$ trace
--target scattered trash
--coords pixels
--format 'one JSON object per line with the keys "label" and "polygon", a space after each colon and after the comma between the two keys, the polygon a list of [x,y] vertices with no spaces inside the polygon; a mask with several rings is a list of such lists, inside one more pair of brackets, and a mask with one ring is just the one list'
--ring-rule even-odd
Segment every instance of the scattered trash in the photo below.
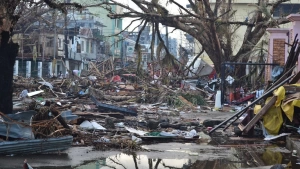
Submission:
{"label": "scattered trash", "polygon": [[47,82],[37,82],[43,85],[47,86],[51,89],[53,89],[53,87],[51,83]]}
{"label": "scattered trash", "polygon": [[117,127],[124,128],[125,126],[123,122],[119,122],[121,123],[115,123],[116,128]]}
{"label": "scattered trash", "polygon": [[297,150],[293,150],[292,152],[292,156],[297,156]]}
{"label": "scattered trash", "polygon": [[142,139],[135,136],[132,136],[132,141],[135,141],[137,143],[141,143],[142,141]]}
{"label": "scattered trash", "polygon": [[141,130],[137,130],[133,128],[127,127],[124,128],[131,133],[133,133],[137,134],[141,136],[146,135],[144,134],[149,133]]}
{"label": "scattered trash", "polygon": [[28,90],[23,90],[20,95],[19,97],[22,98],[24,98],[28,96]]}
{"label": "scattered trash", "polygon": [[39,91],[38,91],[27,93],[27,96],[31,97],[35,95],[37,95],[44,92],[45,91],[41,90]]}
{"label": "scattered trash", "polygon": [[24,162],[23,168],[26,169],[34,169],[27,163],[27,159],[25,159]]}
{"label": "scattered trash", "polygon": [[87,130],[106,130],[106,128],[105,128],[96,122],[94,121],[88,122],[90,121],[86,120],[80,124],[80,127]]}
{"label": "scattered trash", "polygon": [[269,135],[264,138],[264,140],[268,140],[266,141],[277,139],[277,138],[287,136],[291,134],[292,133],[282,133],[276,136]]}
{"label": "scattered trash", "polygon": [[194,129],[192,130],[186,134],[185,138],[192,138],[196,136],[198,136],[197,133],[198,132]]}
{"label": "scattered trash", "polygon": [[[93,146],[97,149],[112,148],[124,149],[124,147],[137,150],[141,148],[137,145],[146,141],[163,142],[167,141],[172,142],[178,141],[183,142],[207,143],[212,139],[205,132],[213,130],[213,127],[221,123],[221,119],[211,120],[202,119],[201,115],[210,116],[213,109],[217,111],[230,111],[234,112],[243,110],[248,101],[252,102],[251,98],[263,96],[263,90],[252,92],[241,86],[237,90],[243,97],[234,99],[232,103],[221,104],[220,78],[214,77],[209,80],[187,79],[177,82],[166,84],[159,74],[151,76],[147,79],[141,79],[135,74],[128,74],[126,69],[121,69],[116,72],[109,66],[113,66],[111,60],[90,62],[87,70],[73,70],[66,79],[63,75],[59,78],[53,77],[42,81],[31,78],[15,77],[14,112],[21,111],[26,108],[36,111],[31,120],[24,118],[24,123],[28,124],[26,128],[21,128],[17,125],[10,125],[9,139],[26,139],[31,140],[51,138],[62,138],[69,135],[75,136],[71,142],[75,146]],[[0,136],[6,137],[6,118],[0,118]],[[233,85],[237,81],[232,77],[227,75],[226,83]],[[207,70],[197,70],[204,74],[212,73],[213,68],[207,66]],[[246,114],[236,118],[241,121],[247,119]],[[197,156],[199,153],[190,153],[191,156]]]}
{"label": "scattered trash", "polygon": [[110,141],[110,139],[103,137],[102,137],[97,140],[94,141],[96,142],[109,143]]}
{"label": "scattered trash", "polygon": [[187,153],[191,156],[199,156],[199,154],[195,152],[194,152]]}

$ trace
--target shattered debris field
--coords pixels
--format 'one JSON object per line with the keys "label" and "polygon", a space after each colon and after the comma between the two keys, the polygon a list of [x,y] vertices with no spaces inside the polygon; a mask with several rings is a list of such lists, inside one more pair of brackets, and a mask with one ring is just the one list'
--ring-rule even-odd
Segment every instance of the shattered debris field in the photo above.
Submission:
{"label": "shattered debris field", "polygon": [[[216,93],[194,85],[189,81],[185,81],[182,87],[182,81],[172,81],[172,85],[162,85],[158,79],[154,80],[140,77],[124,69],[110,72],[99,72],[99,65],[91,63],[90,70],[81,72],[80,75],[70,72],[69,77],[61,78],[32,78],[14,77],[14,105],[12,114],[1,114],[0,129],[0,163],[2,168],[18,168],[25,157],[31,166],[38,168],[49,167],[78,168],[175,168],[198,169],[202,168],[223,169],[261,167],[269,168],[275,164],[297,166],[297,156],[298,128],[294,127],[294,121],[283,123],[283,119],[287,119],[281,111],[282,121],[276,121],[265,119],[263,123],[256,116],[262,113],[267,114],[271,107],[282,94],[294,94],[299,88],[289,85],[283,85],[284,81],[280,82],[270,101],[258,108],[250,108],[251,104],[263,99],[266,94],[272,94],[275,88],[270,87],[270,92],[260,96],[250,102],[246,100],[238,104],[226,104],[218,109]],[[270,126],[266,122],[279,124]],[[246,96],[254,91],[247,91]],[[7,164],[6,161],[14,161]],[[274,131],[273,126],[278,130]],[[283,89],[287,93],[282,93]]]}

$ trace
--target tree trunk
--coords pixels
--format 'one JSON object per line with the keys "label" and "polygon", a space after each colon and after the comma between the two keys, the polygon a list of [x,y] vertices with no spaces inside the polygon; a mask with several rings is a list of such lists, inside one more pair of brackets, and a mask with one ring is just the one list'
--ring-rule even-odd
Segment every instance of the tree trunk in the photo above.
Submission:
{"label": "tree trunk", "polygon": [[12,113],[13,105],[12,101],[13,85],[13,77],[14,65],[18,51],[18,44],[12,43],[13,42],[8,43],[9,41],[10,35],[8,31],[2,31],[1,35],[0,54],[0,112],[5,113],[3,114],[8,114]]}

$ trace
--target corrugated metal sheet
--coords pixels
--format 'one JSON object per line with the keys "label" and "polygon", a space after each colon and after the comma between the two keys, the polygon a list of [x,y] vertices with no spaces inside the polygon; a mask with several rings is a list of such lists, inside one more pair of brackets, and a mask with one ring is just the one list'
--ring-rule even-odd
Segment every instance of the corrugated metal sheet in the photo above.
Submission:
{"label": "corrugated metal sheet", "polygon": [[61,151],[68,149],[72,144],[73,140],[73,136],[65,136],[63,137],[56,138],[40,139],[28,140],[12,141],[8,141],[0,142],[0,154],[30,154],[45,153]]}
{"label": "corrugated metal sheet", "polygon": [[[5,115],[9,117],[10,118],[2,117],[6,123],[7,121],[7,127],[6,124],[2,121],[1,120],[1,115],[0,118],[0,135],[5,137],[7,136],[11,138],[26,139],[34,139],[34,135],[32,132],[32,128],[28,126],[26,127],[22,125],[12,122],[11,119],[15,121],[17,121],[23,124],[24,123],[28,125],[30,125],[32,116],[37,113],[35,112],[37,111],[30,110],[28,111],[21,112],[14,114],[9,114]],[[7,129],[8,131],[8,136],[7,133]]]}

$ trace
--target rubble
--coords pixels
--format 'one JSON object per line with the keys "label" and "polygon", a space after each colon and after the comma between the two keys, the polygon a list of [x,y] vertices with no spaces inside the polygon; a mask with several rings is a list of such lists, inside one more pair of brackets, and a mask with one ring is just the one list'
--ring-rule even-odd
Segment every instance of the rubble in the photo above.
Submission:
{"label": "rubble", "polygon": [[[235,134],[242,137],[246,133],[254,135],[261,135],[266,132],[257,127],[257,123],[270,107],[276,103],[288,104],[299,97],[295,91],[300,91],[297,87],[284,85],[287,94],[285,99],[280,95],[275,95],[260,109],[256,108],[257,116],[251,114],[250,108],[265,99],[281,86],[290,81],[296,81],[295,76],[290,75],[293,64],[283,70],[282,77],[267,89],[256,92],[245,90],[242,97],[217,109],[215,105],[217,97],[216,92],[221,83],[220,79],[214,79],[206,84],[194,84],[196,80],[171,80],[166,83],[158,76],[151,76],[147,73],[136,75],[131,68],[114,70],[110,60],[97,63],[90,62],[89,69],[78,72],[69,71],[69,76],[64,78],[32,78],[14,77],[14,110],[15,114],[6,116],[1,114],[3,123],[0,127],[0,137],[4,142],[9,140],[62,138],[68,135],[73,136],[72,146],[93,146],[98,150],[118,149],[135,150],[142,150],[141,144],[152,142],[182,142],[207,143],[212,140],[206,133],[211,134],[221,127],[226,129],[233,125],[239,124],[239,128],[234,128]],[[226,120],[209,118],[202,120],[198,117],[210,115],[215,110],[220,111],[234,112],[232,117]],[[8,129],[5,123],[9,122],[16,123],[15,115],[21,115],[27,112],[34,112],[29,118],[30,122],[23,119],[21,127],[17,125],[20,129],[12,127]],[[18,134],[21,130],[27,129],[32,137],[26,137]],[[196,114],[195,118],[187,117],[191,114]],[[227,79],[233,82],[233,78],[231,77]],[[29,133],[22,130],[22,134]],[[252,101],[256,96],[257,100]]]}
{"label": "rubble", "polygon": [[13,84],[14,86],[14,105],[13,110],[16,115],[21,115],[27,112],[35,112],[27,117],[32,121],[26,123],[22,120],[21,125],[16,125],[22,130],[27,129],[32,137],[26,137],[14,134],[25,134],[25,132],[12,128],[8,128],[4,125],[10,120],[15,123],[17,119],[12,115],[7,115],[9,118],[2,114],[3,127],[0,126],[0,136],[4,142],[14,140],[34,140],[39,139],[62,138],[68,135],[73,136],[72,146],[94,146],[95,149],[107,150],[112,148],[134,150],[142,149],[139,145],[146,141],[154,141],[159,137],[153,138],[146,134],[160,132],[161,141],[165,141],[165,138],[172,135],[173,139],[168,141],[180,141],[187,140],[196,142],[199,137],[197,133],[205,130],[198,121],[185,119],[185,120],[179,119],[180,115],[190,112],[201,113],[201,106],[210,107],[204,103],[208,93],[201,89],[195,89],[178,88],[178,84],[170,85],[165,85],[151,84],[151,78],[147,80],[142,80],[137,76],[126,69],[114,70],[110,64],[110,60],[99,63],[90,63],[89,70],[80,72],[73,72],[69,70],[68,77],[63,78],[59,77],[43,78],[26,78],[15,76]]}
{"label": "rubble", "polygon": [[282,72],[276,76],[276,80],[271,84],[264,90],[258,90],[256,93],[256,99],[240,110],[229,118],[224,121],[220,121],[213,123],[211,122],[209,126],[213,128],[209,132],[210,136],[221,127],[224,131],[234,124],[238,120],[238,124],[234,126],[233,131],[237,136],[259,137],[263,136],[267,140],[271,140],[287,136],[293,134],[299,134],[299,119],[298,110],[300,106],[299,98],[299,86],[298,82],[300,78],[300,72],[295,73],[293,71],[297,65],[296,64],[300,52],[300,48],[298,45],[298,40],[295,40],[291,46],[291,52],[290,52],[286,63],[282,69]]}

